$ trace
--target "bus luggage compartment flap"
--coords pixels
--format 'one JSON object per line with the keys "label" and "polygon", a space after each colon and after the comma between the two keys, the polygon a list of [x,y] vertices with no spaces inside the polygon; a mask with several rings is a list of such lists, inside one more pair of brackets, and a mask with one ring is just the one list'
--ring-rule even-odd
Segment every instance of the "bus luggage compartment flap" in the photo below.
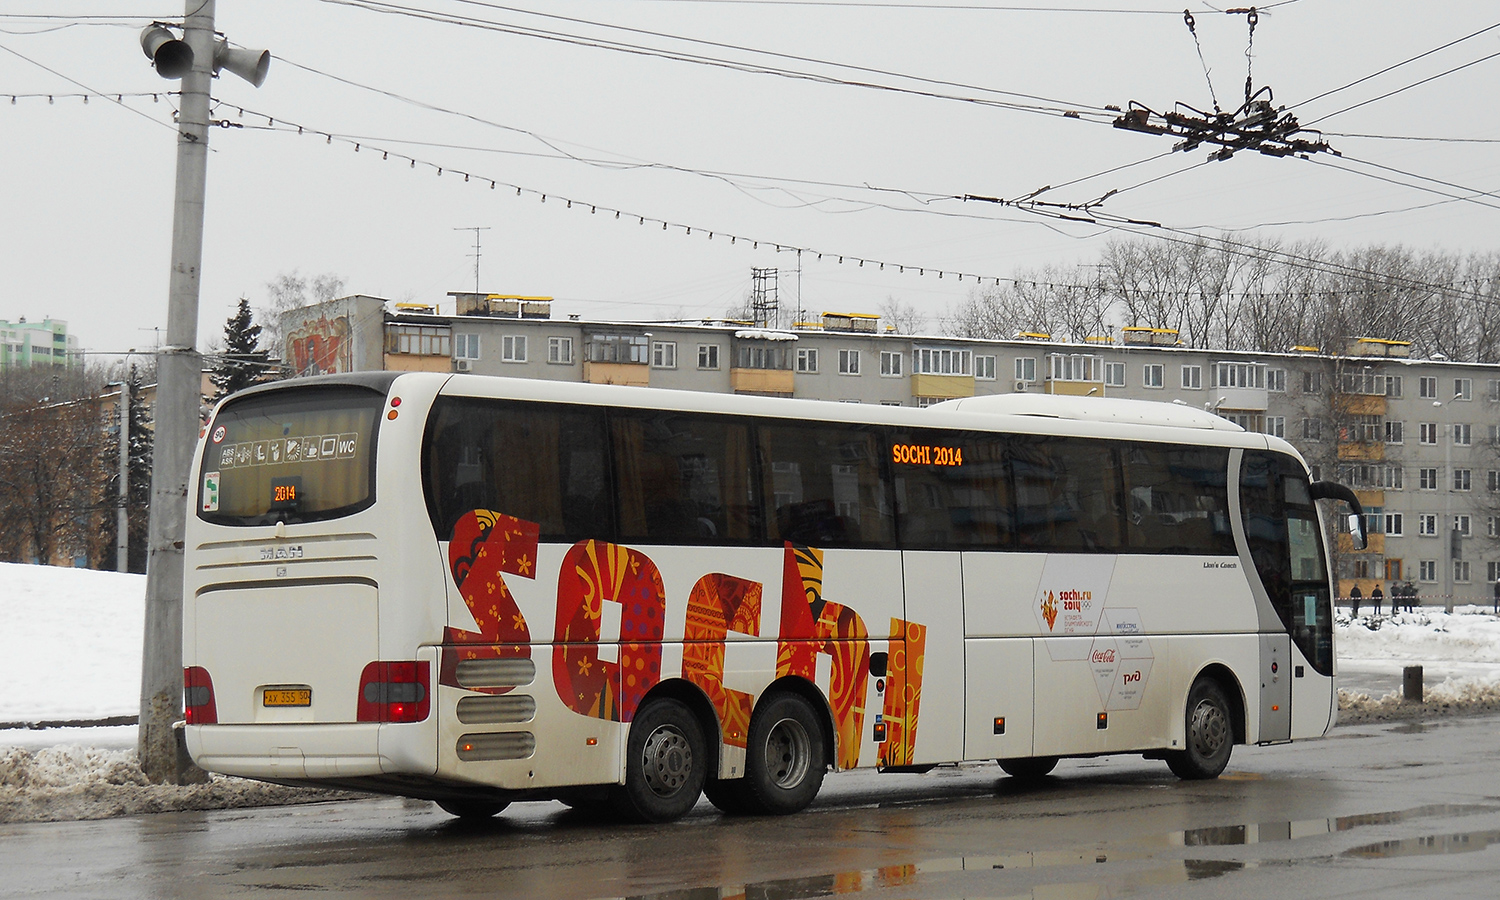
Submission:
{"label": "bus luggage compartment flap", "polygon": [[188,639],[196,641],[196,660],[211,674],[219,724],[326,723],[355,723],[361,673],[367,664],[378,659],[378,591],[371,583],[324,582],[207,590],[196,597],[196,630]]}

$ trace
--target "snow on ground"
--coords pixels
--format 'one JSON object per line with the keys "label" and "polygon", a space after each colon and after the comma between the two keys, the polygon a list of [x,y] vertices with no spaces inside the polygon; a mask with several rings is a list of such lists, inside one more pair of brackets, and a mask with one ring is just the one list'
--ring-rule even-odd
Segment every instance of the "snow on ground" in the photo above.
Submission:
{"label": "snow on ground", "polygon": [[[138,706],[145,582],[144,576],[0,563],[0,716],[0,732],[0,823],[95,818],[170,810],[220,808],[314,801],[347,795],[293,789],[217,776],[204,785],[166,786],[147,784],[135,763],[135,726],[26,729],[25,724],[135,716]],[[1486,607],[1460,607],[1451,615],[1430,608],[1382,617],[1362,616],[1352,623],[1342,609],[1336,627],[1342,723],[1500,709],[1500,620]],[[1403,706],[1399,694],[1403,666],[1423,664],[1428,703],[1421,707]]]}

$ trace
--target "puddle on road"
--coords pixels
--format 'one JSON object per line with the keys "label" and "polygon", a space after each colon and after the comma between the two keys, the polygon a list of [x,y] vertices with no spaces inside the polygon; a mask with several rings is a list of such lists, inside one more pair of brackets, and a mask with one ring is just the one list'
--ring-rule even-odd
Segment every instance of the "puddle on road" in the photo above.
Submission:
{"label": "puddle on road", "polygon": [[1403,734],[1422,734],[1434,731],[1442,726],[1437,723],[1415,722],[1398,725],[1387,729],[1388,733]]}
{"label": "puddle on road", "polygon": [[[1436,817],[1455,817],[1500,811],[1498,806],[1470,804],[1431,804],[1408,809],[1329,818],[1210,827],[1169,832],[1136,840],[1102,843],[1059,850],[988,856],[940,857],[907,864],[804,877],[633,895],[627,900],[801,900],[899,888],[955,873],[974,873],[1088,866],[1156,859],[1157,855],[1175,848],[1239,846],[1291,840]],[[985,894],[964,890],[958,893],[967,898],[989,897],[998,900],[1095,900],[1157,887],[1214,878],[1259,866],[1258,860],[1181,859],[1089,880],[1044,882],[1019,893]],[[1343,857],[1362,858],[1467,852],[1500,842],[1500,831],[1482,831],[1375,843],[1345,851]]]}
{"label": "puddle on road", "polygon": [[1491,830],[1452,834],[1433,835],[1374,843],[1349,849],[1340,855],[1345,858],[1370,859],[1463,853],[1483,850],[1495,843],[1500,843],[1500,831]]}

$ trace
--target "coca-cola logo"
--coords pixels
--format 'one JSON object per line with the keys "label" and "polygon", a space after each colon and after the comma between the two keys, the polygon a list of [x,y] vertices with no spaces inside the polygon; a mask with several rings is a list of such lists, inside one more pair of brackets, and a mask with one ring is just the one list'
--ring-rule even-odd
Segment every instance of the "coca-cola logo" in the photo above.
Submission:
{"label": "coca-cola logo", "polygon": [[1091,661],[1094,663],[1114,663],[1116,660],[1116,652],[1113,648],[1103,650],[1093,650]]}

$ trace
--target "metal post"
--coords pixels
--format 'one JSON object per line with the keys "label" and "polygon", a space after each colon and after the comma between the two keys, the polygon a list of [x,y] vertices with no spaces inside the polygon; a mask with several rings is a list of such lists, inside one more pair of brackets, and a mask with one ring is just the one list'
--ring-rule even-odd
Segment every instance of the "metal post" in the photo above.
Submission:
{"label": "metal post", "polygon": [[120,403],[119,460],[119,481],[117,517],[117,571],[121,573],[128,572],[128,549],[129,543],[128,526],[129,464],[130,384],[128,379],[122,379]]}
{"label": "metal post", "polygon": [[158,349],[158,384],[149,527],[146,602],[138,747],[141,769],[152,782],[183,783],[191,767],[179,751],[173,725],[182,715],[182,665],[181,644],[184,535],[190,461],[200,425],[201,361],[196,345],[215,12],[215,0],[185,0],[185,39],[195,55],[191,70],[182,80],[166,346]]}

